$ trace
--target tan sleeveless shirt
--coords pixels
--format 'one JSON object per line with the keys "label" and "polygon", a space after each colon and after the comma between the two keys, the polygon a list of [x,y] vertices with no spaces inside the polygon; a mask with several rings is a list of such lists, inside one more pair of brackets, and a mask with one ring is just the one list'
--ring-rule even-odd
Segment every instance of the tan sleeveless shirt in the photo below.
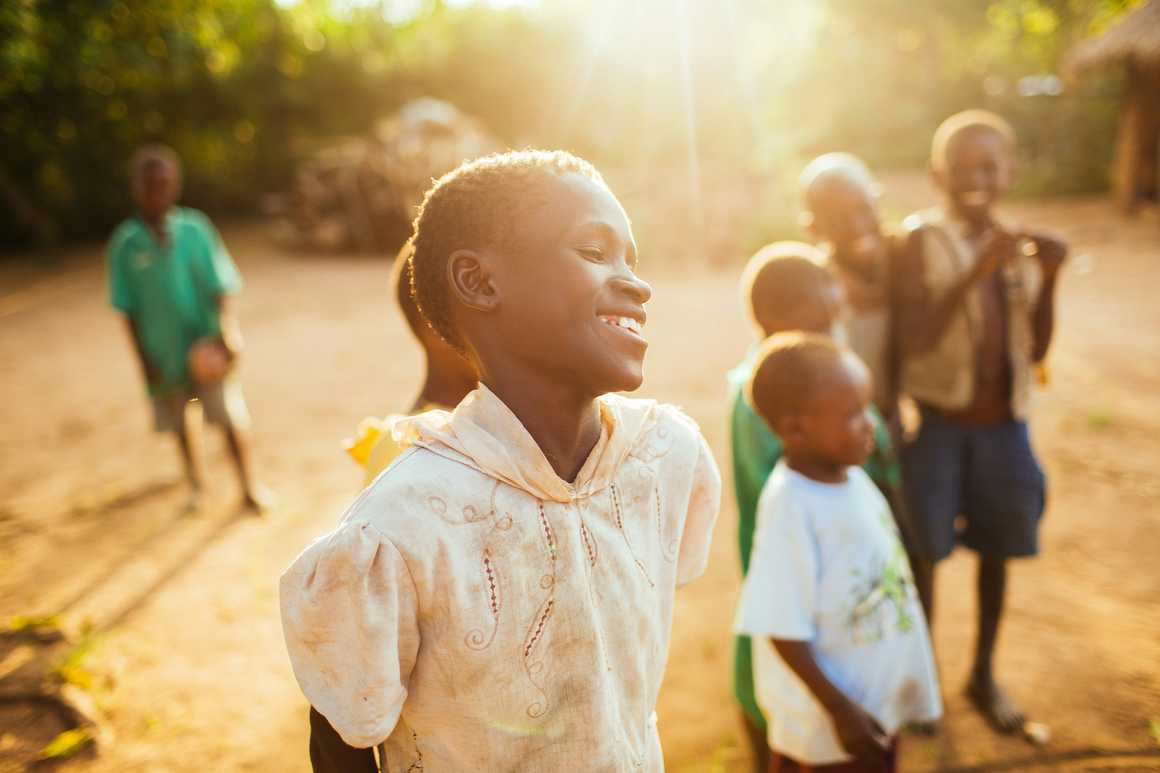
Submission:
{"label": "tan sleeveless shirt", "polygon": [[[976,377],[976,349],[983,323],[980,290],[976,287],[969,291],[964,302],[955,314],[938,344],[926,353],[905,358],[901,367],[901,390],[918,401],[949,411],[964,410],[972,402]],[[1012,373],[1011,410],[1016,419],[1027,420],[1030,410],[1034,383],[1032,353],[1034,342],[1032,318],[1042,279],[1038,261],[1019,252],[1016,260],[1002,268],[1002,281],[1007,307],[1007,348]],[[979,257],[967,242],[964,225],[946,216],[940,208],[913,214],[903,223],[909,232],[922,227],[922,248],[925,285],[933,300],[940,297],[973,268]]]}

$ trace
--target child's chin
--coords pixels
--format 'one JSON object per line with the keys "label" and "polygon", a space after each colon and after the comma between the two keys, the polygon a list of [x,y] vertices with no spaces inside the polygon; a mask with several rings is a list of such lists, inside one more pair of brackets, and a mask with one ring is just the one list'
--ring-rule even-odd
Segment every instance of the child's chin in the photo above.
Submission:
{"label": "child's chin", "polygon": [[637,368],[635,369],[627,369],[618,373],[613,377],[608,379],[601,391],[605,393],[622,392],[632,392],[640,388],[643,383],[643,368]]}

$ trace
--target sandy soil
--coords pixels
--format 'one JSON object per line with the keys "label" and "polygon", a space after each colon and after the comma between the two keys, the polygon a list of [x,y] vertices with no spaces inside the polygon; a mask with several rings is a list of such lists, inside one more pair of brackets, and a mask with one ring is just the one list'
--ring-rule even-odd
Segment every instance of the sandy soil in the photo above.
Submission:
{"label": "sandy soil", "polygon": [[[285,658],[276,606],[276,576],[304,545],[334,524],[359,485],[359,473],[340,448],[361,417],[409,405],[418,382],[419,358],[388,298],[389,265],[377,258],[288,256],[273,249],[258,225],[224,229],[249,285],[240,302],[248,347],[241,375],[255,420],[259,463],[282,503],[263,520],[238,515],[236,486],[218,436],[207,443],[212,498],[200,516],[183,516],[179,461],[167,438],[151,434],[146,404],[120,320],[106,306],[99,246],[56,256],[46,269],[11,263],[0,267],[0,615],[59,613],[73,636],[89,631],[80,662],[114,737],[99,755],[67,762],[63,769],[82,771],[298,771],[307,769],[305,707]],[[1043,749],[992,733],[961,696],[973,638],[973,557],[960,551],[940,570],[936,637],[948,712],[938,737],[906,739],[907,770],[1160,770],[1160,692],[1160,536],[1155,515],[1160,489],[1160,225],[1153,216],[1121,221],[1102,200],[1015,203],[1015,216],[1062,231],[1075,248],[1061,288],[1059,333],[1051,360],[1052,383],[1039,402],[1033,432],[1052,482],[1042,558],[1016,565],[999,657],[1000,674],[1033,717],[1051,725],[1054,739]],[[734,509],[726,497],[708,575],[679,595],[670,664],[659,711],[669,768],[676,771],[746,770],[747,763],[729,690],[730,620],[738,586]],[[646,394],[683,405],[701,424],[725,469],[728,465],[723,374],[742,356],[750,340],[735,288],[739,262],[654,269],[644,242],[646,277],[654,282]],[[0,770],[20,769],[20,756],[57,730],[8,708],[0,711]],[[921,205],[930,192],[912,175],[887,179],[892,211]]]}

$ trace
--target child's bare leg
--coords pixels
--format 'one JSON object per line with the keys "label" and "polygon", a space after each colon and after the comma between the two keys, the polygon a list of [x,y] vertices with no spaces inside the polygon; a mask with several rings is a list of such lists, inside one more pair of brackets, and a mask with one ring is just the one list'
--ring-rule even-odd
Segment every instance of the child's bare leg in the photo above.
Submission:
{"label": "child's bare leg", "polygon": [[245,507],[260,513],[271,505],[272,495],[264,486],[256,481],[253,471],[251,439],[247,430],[232,425],[225,427],[225,434],[230,453],[235,465],[243,492]]}
{"label": "child's bare leg", "polygon": [[741,712],[743,725],[747,741],[754,758],[754,770],[760,773],[765,773],[770,769],[771,753],[766,734],[744,711]]}
{"label": "child's bare leg", "polygon": [[202,442],[201,423],[194,417],[188,409],[188,404],[183,404],[178,419],[178,430],[176,434],[187,480],[191,490],[190,498],[187,504],[187,509],[192,510],[199,506],[203,486],[201,466],[202,450]]}
{"label": "child's bare leg", "polygon": [[928,624],[928,628],[933,627],[934,603],[934,564],[928,560],[916,556],[912,558],[911,563],[916,589]]}
{"label": "child's bare leg", "polygon": [[993,671],[993,657],[1004,601],[1006,581],[1006,560],[1001,557],[980,555],[978,582],[978,591],[980,615],[976,654],[968,694],[976,705],[997,728],[1004,732],[1014,732],[1022,726],[1024,717],[1021,711],[995,681]]}

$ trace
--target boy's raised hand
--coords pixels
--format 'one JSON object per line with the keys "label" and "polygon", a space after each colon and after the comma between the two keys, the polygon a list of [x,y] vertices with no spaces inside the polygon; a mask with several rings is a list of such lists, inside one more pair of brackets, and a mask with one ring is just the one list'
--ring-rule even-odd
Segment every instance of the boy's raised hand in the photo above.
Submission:
{"label": "boy's raised hand", "polygon": [[1066,257],[1068,248],[1066,242],[1056,235],[1044,232],[1029,232],[1025,236],[1034,251],[1033,255],[1039,262],[1041,269],[1046,276],[1050,277],[1055,275],[1062,265]]}
{"label": "boy's raised hand", "polygon": [[886,755],[890,746],[889,738],[877,721],[867,712],[854,702],[847,700],[842,708],[830,714],[835,726],[835,730],[844,749],[859,761],[862,770],[875,773],[886,770]]}
{"label": "boy's raised hand", "polygon": [[1013,259],[1016,254],[1017,244],[1021,236],[994,226],[987,234],[980,247],[980,257],[973,270],[972,275],[973,280],[977,281],[982,280],[990,276],[1003,265]]}

